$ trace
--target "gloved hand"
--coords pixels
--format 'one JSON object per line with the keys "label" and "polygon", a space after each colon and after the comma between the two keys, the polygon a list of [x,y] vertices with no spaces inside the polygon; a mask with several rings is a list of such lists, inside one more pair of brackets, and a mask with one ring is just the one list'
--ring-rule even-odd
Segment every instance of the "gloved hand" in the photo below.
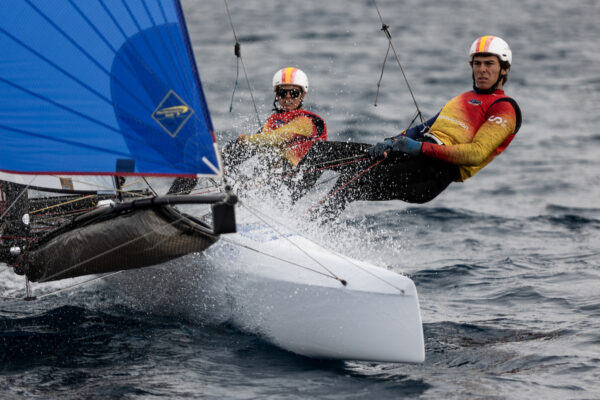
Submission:
{"label": "gloved hand", "polygon": [[239,144],[245,145],[248,144],[248,135],[244,134],[241,134],[237,137],[236,142]]}
{"label": "gloved hand", "polygon": [[422,149],[422,142],[420,142],[405,136],[397,136],[393,142],[391,152],[398,152],[407,154],[415,156],[420,154]]}
{"label": "gloved hand", "polygon": [[371,147],[367,150],[370,157],[374,159],[378,159],[386,157],[385,153],[389,154],[391,152],[393,143],[392,139],[386,139],[382,142],[380,142]]}

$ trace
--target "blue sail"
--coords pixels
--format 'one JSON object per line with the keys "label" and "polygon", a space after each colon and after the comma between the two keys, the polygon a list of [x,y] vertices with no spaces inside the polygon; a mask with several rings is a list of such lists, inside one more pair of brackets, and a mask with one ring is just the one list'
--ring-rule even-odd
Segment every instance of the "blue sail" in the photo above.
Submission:
{"label": "blue sail", "polygon": [[216,150],[213,126],[203,92],[179,1],[153,0],[19,0],[5,4],[0,15],[0,47],[2,51],[0,62],[0,171],[31,174],[146,175],[160,176],[187,176],[214,175],[221,172],[220,160]]}

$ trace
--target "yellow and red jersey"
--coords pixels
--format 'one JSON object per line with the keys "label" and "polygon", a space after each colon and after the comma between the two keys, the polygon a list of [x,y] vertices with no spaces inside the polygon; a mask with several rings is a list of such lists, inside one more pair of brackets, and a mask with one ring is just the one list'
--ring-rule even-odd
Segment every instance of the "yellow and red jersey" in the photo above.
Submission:
{"label": "yellow and red jersey", "polygon": [[257,146],[265,146],[279,151],[282,157],[288,161],[294,166],[296,166],[315,142],[327,139],[327,130],[326,125],[323,119],[317,115],[311,112],[303,110],[289,111],[291,112],[276,113],[272,114],[267,120],[261,129],[259,133],[247,136],[246,141],[251,144]]}
{"label": "yellow and red jersey", "polygon": [[506,96],[502,90],[497,90],[491,94],[479,94],[473,91],[466,92],[450,100],[440,112],[430,128],[430,133],[445,145],[423,143],[422,154],[460,166],[460,181],[467,180],[490,162],[507,147],[514,137],[520,125],[520,112],[515,102]]}

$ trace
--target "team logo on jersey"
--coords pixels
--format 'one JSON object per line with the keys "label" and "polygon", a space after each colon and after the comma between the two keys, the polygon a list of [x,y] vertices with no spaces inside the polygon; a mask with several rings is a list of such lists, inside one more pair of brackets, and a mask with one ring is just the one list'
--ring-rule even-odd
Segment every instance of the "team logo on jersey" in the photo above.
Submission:
{"label": "team logo on jersey", "polygon": [[468,103],[472,105],[478,106],[476,105],[481,105],[482,103],[481,101],[474,99],[470,99]]}

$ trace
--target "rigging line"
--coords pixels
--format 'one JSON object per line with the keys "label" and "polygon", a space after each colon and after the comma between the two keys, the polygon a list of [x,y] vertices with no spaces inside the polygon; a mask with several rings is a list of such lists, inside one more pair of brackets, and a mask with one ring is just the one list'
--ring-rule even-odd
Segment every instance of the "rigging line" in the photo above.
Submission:
{"label": "rigging line", "polygon": [[257,253],[289,264],[324,276],[336,280],[340,280],[336,277],[309,267],[281,258],[272,254],[267,253],[254,248],[235,241],[228,238],[221,238],[221,240],[246,249],[253,251]]}
{"label": "rigging line", "polygon": [[316,259],[287,237],[280,232],[275,226],[271,224],[257,212],[253,208],[238,200],[240,204],[248,209],[254,216],[258,218],[264,223],[281,237],[290,243],[302,253],[312,260],[330,274],[332,278],[334,278],[339,281],[345,286],[347,285],[347,281],[339,277],[332,271]]}
{"label": "rigging line", "polygon": [[4,218],[4,217],[17,202],[27,191],[31,184],[37,177],[38,176],[34,176],[30,181],[19,194],[12,203],[7,207],[2,215],[0,215],[0,220]]}
{"label": "rigging line", "polygon": [[392,41],[391,35],[388,29],[389,25],[385,24],[383,18],[377,5],[376,0],[372,0],[375,7],[379,16],[382,26],[381,30],[384,32],[388,40],[389,46],[388,44],[388,49],[391,48],[393,52],[409,91],[416,108],[418,112],[420,117],[421,123],[425,122],[417,102],[404,70],[401,63],[398,55]]}
{"label": "rigging line", "polygon": [[374,106],[377,107],[378,98],[380,90],[381,84],[383,78],[385,66],[386,63],[389,55],[390,49],[391,48],[389,43],[388,42],[388,47],[383,61],[382,66],[380,77],[377,83],[377,88]]}
{"label": "rigging line", "polygon": [[[97,194],[92,194],[90,195],[86,195],[75,199],[60,203],[40,209],[27,212],[30,214],[35,214],[55,208],[81,201],[97,197]],[[126,190],[119,190],[115,189],[115,191],[129,194],[134,196],[142,197],[146,197],[146,195],[128,191]],[[156,197],[156,193],[153,189],[148,182],[146,182],[155,195]],[[142,178],[146,181],[145,177]]]}
{"label": "rigging line", "polygon": [[[308,170],[302,170],[304,171],[299,170],[288,174],[279,174],[275,175],[275,174],[270,177],[266,179],[262,179],[256,178],[249,181],[255,184],[264,184],[272,182],[275,179],[283,179],[293,177],[301,173],[304,174],[308,174],[330,169],[351,164],[365,160],[364,156],[361,155],[363,158],[336,164],[319,168]],[[327,163],[326,162],[319,164],[315,165],[323,165]]]}
{"label": "rigging line", "polygon": [[[405,131],[411,128],[414,122],[416,121],[417,117],[419,117],[420,113],[417,111],[405,130]],[[429,128],[426,124],[426,122],[422,124],[424,124],[424,128],[421,132],[425,131],[423,130],[428,130]]]}
{"label": "rigging line", "polygon": [[234,50],[238,50],[236,56],[241,63],[249,91],[255,111],[259,127],[263,126],[262,125],[256,103],[247,73],[243,59],[241,55],[241,46],[238,40],[235,30],[227,0],[224,0],[225,5],[228,17],[233,34],[236,43],[234,49]]}
{"label": "rigging line", "polygon": [[177,223],[183,220],[186,217],[182,216],[171,222],[163,224],[159,227],[153,228],[148,232],[126,242],[120,244],[112,248],[100,253],[93,256],[85,260],[79,262],[45,278],[45,279],[38,281],[41,283],[49,281],[58,276],[68,272],[86,263],[110,253],[128,245],[142,239],[151,234],[155,233],[159,233],[159,230],[164,229]]}
{"label": "rigging line", "polygon": [[[236,76],[230,102],[229,112],[232,112],[234,99],[234,95],[238,86],[239,74],[239,57],[235,60],[237,60],[236,65]],[[239,54],[240,48],[238,43],[236,43],[234,49],[236,56]]]}
{"label": "rigging line", "polygon": [[[320,243],[318,243],[309,238],[302,235],[297,231],[293,229],[288,227],[291,232],[299,236],[301,236],[315,245],[322,248],[339,257],[345,259],[349,263],[366,273],[378,279],[384,283],[397,290],[402,294],[405,294],[405,290],[389,282],[383,278],[374,274],[374,273],[368,270],[356,263],[356,261]],[[284,225],[275,219],[276,218],[268,217],[272,220],[279,225]],[[265,215],[258,210],[254,210],[254,211],[263,215]],[[320,273],[326,276],[330,276],[318,271],[314,271]]]}
{"label": "rigging line", "polygon": [[144,175],[143,177],[142,175],[142,177],[144,181],[152,192],[154,196],[157,196],[158,195],[156,191],[154,189],[150,184]]}
{"label": "rigging line", "polygon": [[[262,184],[271,182],[273,179],[278,178],[283,179],[295,176],[301,173],[303,174],[312,173],[347,165],[365,160],[366,159],[364,155],[357,155],[348,157],[332,160],[314,164],[314,166],[318,166],[325,165],[332,163],[338,163],[320,168],[313,169],[300,171],[300,170],[294,172],[278,174],[266,179],[256,178],[250,179],[245,182],[257,184]],[[235,184],[239,181],[230,175],[229,179],[233,180]],[[338,162],[346,160],[352,160],[354,161],[342,162]]]}
{"label": "rigging line", "polygon": [[305,214],[310,212],[311,211],[316,207],[320,205],[340,191],[342,190],[346,187],[352,182],[370,170],[378,165],[386,159],[381,159],[373,164],[367,168],[361,171],[341,186],[334,191],[330,193],[316,204],[315,206],[311,207],[307,210]]}
{"label": "rigging line", "polygon": [[29,211],[29,214],[35,214],[52,209],[77,202],[89,199],[94,197],[97,195],[88,195],[79,198],[64,202],[50,206],[36,210]]}
{"label": "rigging line", "polygon": [[[84,184],[90,187],[94,187],[99,191],[113,191],[115,190],[114,186],[110,186],[103,184],[95,183],[91,181],[80,180],[75,177],[70,177],[73,183],[77,183]],[[53,175],[49,174],[48,176],[49,176],[60,179],[61,178],[65,176],[56,175]]]}
{"label": "rigging line", "polygon": [[99,276],[92,278],[88,280],[71,285],[51,292],[38,296],[35,297],[39,299],[53,295],[55,295],[63,291],[64,291],[87,284],[94,281],[115,275],[123,272],[123,270],[122,270],[114,272],[110,273],[109,273]]}
{"label": "rigging line", "polygon": [[[300,170],[289,174],[283,175],[278,175],[278,177],[284,178],[288,178],[296,175],[300,173],[306,174],[334,168],[348,165],[362,161],[368,159],[362,155],[358,156],[345,158],[346,159],[353,159],[352,161],[348,161],[326,166],[319,168],[307,170]],[[319,164],[315,164],[314,166],[325,165],[331,162],[324,162]],[[357,158],[361,156],[363,158]],[[342,160],[344,159],[339,159]]]}
{"label": "rigging line", "polygon": [[331,160],[327,160],[319,163],[314,164],[314,166],[326,165],[328,164],[340,162],[348,160],[355,160],[365,156],[362,154],[357,154],[357,155],[340,158]]}
{"label": "rigging line", "polygon": [[[354,160],[327,166],[320,168],[313,169],[307,170],[299,170],[291,173],[274,175],[265,179],[257,178],[250,179],[245,183],[252,183],[258,185],[266,184],[271,182],[275,179],[284,179],[293,177],[299,174],[308,174],[315,173],[321,171],[343,166],[352,164],[357,162],[364,161],[366,158],[362,155],[357,156],[349,157],[344,159],[352,159],[358,157],[364,157],[359,159],[354,159]],[[316,166],[320,165],[324,165],[329,162],[324,162],[319,164],[315,164]],[[238,181],[234,179],[235,183]]]}

